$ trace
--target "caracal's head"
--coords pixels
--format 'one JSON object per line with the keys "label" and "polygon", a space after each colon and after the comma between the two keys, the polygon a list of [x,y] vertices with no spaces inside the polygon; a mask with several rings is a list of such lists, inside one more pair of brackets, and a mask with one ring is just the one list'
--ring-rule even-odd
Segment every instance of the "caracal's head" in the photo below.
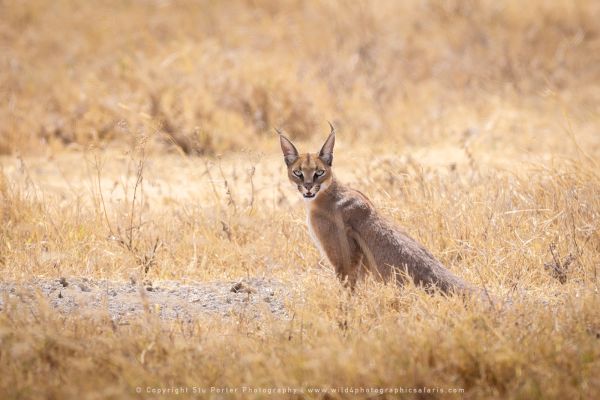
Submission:
{"label": "caracal's head", "polygon": [[333,179],[332,167],[333,157],[333,150],[335,142],[335,130],[331,125],[331,132],[321,149],[318,153],[309,153],[299,154],[293,143],[279,131],[280,143],[284,158],[285,163],[288,169],[288,176],[291,181],[306,200],[313,200],[330,185]]}

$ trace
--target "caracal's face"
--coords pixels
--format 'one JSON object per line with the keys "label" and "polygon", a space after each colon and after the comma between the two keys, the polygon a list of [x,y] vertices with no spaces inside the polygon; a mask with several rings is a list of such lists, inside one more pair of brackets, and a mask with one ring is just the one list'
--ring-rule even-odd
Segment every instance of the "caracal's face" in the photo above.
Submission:
{"label": "caracal's face", "polygon": [[291,182],[296,186],[298,190],[305,199],[310,200],[316,197],[320,190],[326,189],[331,181],[332,177],[331,167],[322,161],[317,154],[308,154],[301,154],[295,162],[288,166],[288,176]]}
{"label": "caracal's face", "polygon": [[332,171],[333,149],[335,142],[335,131],[331,125],[331,132],[321,150],[317,153],[311,153],[299,154],[296,148],[291,141],[280,133],[280,143],[288,171],[288,176],[290,180],[297,188],[303,198],[309,201],[314,199],[331,184],[333,177]]}

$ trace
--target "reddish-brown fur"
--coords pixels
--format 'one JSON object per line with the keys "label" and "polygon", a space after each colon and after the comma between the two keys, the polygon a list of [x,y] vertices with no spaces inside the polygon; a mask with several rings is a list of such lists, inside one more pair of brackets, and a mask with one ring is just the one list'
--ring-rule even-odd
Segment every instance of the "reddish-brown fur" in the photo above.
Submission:
{"label": "reddish-brown fur", "polygon": [[369,199],[360,192],[344,186],[335,179],[332,169],[333,151],[335,140],[334,128],[319,153],[313,154],[299,154],[292,142],[280,133],[280,142],[288,170],[288,176],[306,200],[307,222],[311,235],[317,246],[334,267],[340,279],[353,287],[361,276],[368,272],[386,281],[392,279],[400,282],[408,275],[416,284],[428,287],[436,287],[446,293],[453,291],[470,292],[474,290],[470,285],[444,267],[430,252],[401,229],[378,213]]}

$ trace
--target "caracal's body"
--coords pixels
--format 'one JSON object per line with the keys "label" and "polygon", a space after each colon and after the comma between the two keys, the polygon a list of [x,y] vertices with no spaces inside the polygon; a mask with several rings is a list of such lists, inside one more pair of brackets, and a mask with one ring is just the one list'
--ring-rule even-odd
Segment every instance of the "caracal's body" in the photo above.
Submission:
{"label": "caracal's body", "polygon": [[304,198],[307,215],[307,223],[310,235],[321,252],[334,267],[340,279],[353,287],[362,274],[369,273],[386,281],[392,279],[402,282],[406,273],[416,284],[428,287],[434,286],[447,293],[452,291],[469,292],[473,290],[470,285],[449,271],[426,249],[398,227],[379,214],[366,196],[359,192],[343,185],[336,180],[332,173],[333,148],[335,141],[335,133],[332,127],[332,131],[320,152],[316,154],[299,154],[290,140],[280,134],[280,140],[290,180],[295,184]]}

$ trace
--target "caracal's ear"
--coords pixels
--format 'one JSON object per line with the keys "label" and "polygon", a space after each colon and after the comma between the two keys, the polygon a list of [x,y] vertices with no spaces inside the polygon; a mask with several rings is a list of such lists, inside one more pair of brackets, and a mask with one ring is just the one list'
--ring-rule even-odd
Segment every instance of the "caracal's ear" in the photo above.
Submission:
{"label": "caracal's ear", "polygon": [[281,148],[284,156],[284,160],[287,166],[291,165],[293,163],[298,159],[299,155],[297,150],[291,141],[286,137],[282,133],[282,132],[277,129],[276,130],[279,135]]}
{"label": "caracal's ear", "polygon": [[335,129],[331,123],[329,123],[330,127],[331,127],[331,131],[327,139],[321,149],[319,153],[319,158],[325,163],[331,167],[333,159],[333,152],[335,141]]}

